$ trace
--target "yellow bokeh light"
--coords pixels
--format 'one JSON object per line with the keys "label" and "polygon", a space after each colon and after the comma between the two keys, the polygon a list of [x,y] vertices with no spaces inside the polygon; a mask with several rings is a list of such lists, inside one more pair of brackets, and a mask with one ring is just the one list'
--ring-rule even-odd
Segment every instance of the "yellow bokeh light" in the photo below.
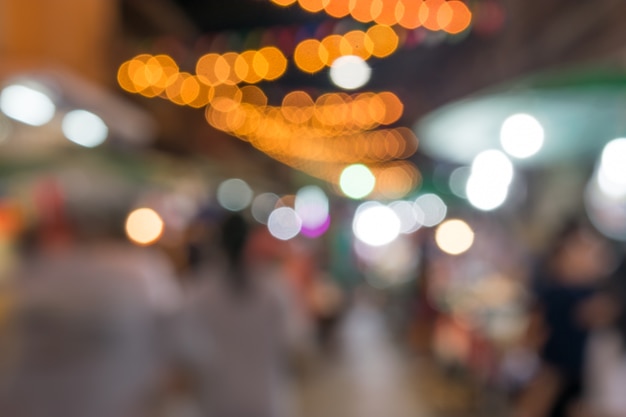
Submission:
{"label": "yellow bokeh light", "polygon": [[437,229],[435,235],[435,239],[438,246],[442,251],[452,255],[458,255],[463,253],[470,249],[474,242],[474,232],[468,224],[462,220],[458,219],[450,219],[440,224]]}
{"label": "yellow bokeh light", "polygon": [[373,43],[372,55],[376,57],[381,58],[391,55],[398,48],[399,40],[398,36],[391,27],[384,25],[375,25],[368,29],[367,34]]}
{"label": "yellow bokeh light", "polygon": [[128,237],[132,242],[143,246],[152,244],[159,240],[164,230],[164,222],[157,212],[149,208],[140,208],[131,212],[126,219],[125,229]]}

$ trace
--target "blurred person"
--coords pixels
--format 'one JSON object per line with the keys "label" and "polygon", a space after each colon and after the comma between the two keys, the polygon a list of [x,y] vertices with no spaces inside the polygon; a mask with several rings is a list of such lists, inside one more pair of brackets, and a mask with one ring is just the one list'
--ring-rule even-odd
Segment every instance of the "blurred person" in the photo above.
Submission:
{"label": "blurred person", "polygon": [[621,264],[612,276],[606,289],[585,306],[583,317],[594,330],[590,338],[587,351],[588,357],[585,376],[586,385],[588,389],[585,397],[587,415],[595,417],[626,417],[626,397],[623,391],[626,384],[626,308],[626,283],[624,279],[626,275],[626,258],[623,257]]}
{"label": "blurred person", "polygon": [[[242,215],[234,214],[224,220],[219,235],[220,257],[213,257],[212,262],[199,271],[198,285],[191,287],[191,293],[185,310],[184,319],[188,360],[198,387],[204,415],[224,417],[280,417],[293,415],[289,398],[287,368],[290,351],[301,339],[301,327],[293,318],[298,315],[298,308],[292,304],[295,298],[289,291],[286,280],[280,277],[274,265],[259,265],[259,253],[252,254],[250,249],[255,246],[249,244],[249,227]],[[274,255],[273,250],[264,245],[264,252]],[[278,245],[284,242],[266,241],[266,245]],[[256,262],[249,262],[256,257]]]}
{"label": "blurred person", "polygon": [[158,388],[163,362],[160,323],[177,308],[180,297],[169,263],[155,250],[133,246],[123,236],[121,216],[105,219],[99,211],[95,216],[74,213],[74,240],[49,248],[32,234],[27,235],[22,265],[13,277],[10,287],[13,301],[8,327],[0,341],[0,415],[15,417],[95,417],[144,416],[150,406],[149,399]]}
{"label": "blurred person", "polygon": [[609,275],[611,262],[611,250],[606,241],[587,225],[571,222],[559,233],[540,268],[537,278],[535,305],[530,315],[530,323],[526,343],[538,351],[539,363],[538,370],[522,394],[514,412],[521,417],[552,417],[571,416],[581,404],[585,390],[584,383],[585,352],[592,325],[588,320],[590,303],[594,303],[601,287],[603,279]]}

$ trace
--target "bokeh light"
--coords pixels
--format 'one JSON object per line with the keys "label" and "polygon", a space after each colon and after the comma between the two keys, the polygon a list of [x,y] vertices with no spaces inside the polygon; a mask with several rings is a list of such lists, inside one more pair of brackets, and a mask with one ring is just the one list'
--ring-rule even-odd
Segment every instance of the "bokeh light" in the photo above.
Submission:
{"label": "bokeh light", "polygon": [[537,119],[530,115],[526,114],[516,114],[509,117],[503,122],[500,133],[500,141],[502,146],[506,153],[516,158],[527,158],[536,154],[542,148],[544,141],[544,129]]}
{"label": "bokeh light", "polygon": [[303,187],[296,193],[294,206],[296,212],[302,221],[302,225],[303,229],[312,230],[316,230],[326,223],[329,215],[329,200],[323,190],[319,187],[311,185]]}
{"label": "bokeh light", "polygon": [[513,165],[506,155],[500,151],[496,150],[487,150],[478,154],[473,160],[471,167],[471,176],[488,179],[501,183],[507,186],[511,183],[514,173]]}
{"label": "bokeh light", "polygon": [[241,211],[250,205],[253,197],[253,192],[249,185],[243,180],[234,178],[222,182],[217,189],[217,199],[219,204],[224,208],[230,211]]}
{"label": "bokeh light", "polygon": [[343,193],[347,196],[354,199],[360,199],[365,197],[373,191],[376,184],[376,179],[369,168],[362,164],[355,164],[347,167],[342,171],[339,182],[340,187]]}
{"label": "bokeh light", "polygon": [[267,224],[270,215],[275,208],[279,200],[279,196],[273,193],[263,193],[256,196],[252,202],[251,208],[251,212],[254,219],[258,222],[262,224]]}
{"label": "bokeh light", "polygon": [[390,207],[374,202],[367,202],[358,208],[355,214],[353,222],[353,230],[355,237],[365,244],[372,246],[382,246],[390,243],[396,239],[399,235],[401,230],[401,222],[396,213]]}
{"label": "bokeh light", "polygon": [[108,135],[108,128],[104,121],[97,115],[85,110],[74,110],[67,113],[64,117],[62,123],[62,130],[67,139],[81,146],[92,148],[98,146],[104,142]]}
{"label": "bokeh light", "polygon": [[344,89],[351,90],[359,88],[365,85],[369,80],[371,76],[371,69],[367,63],[360,57],[353,55],[346,55],[336,59],[331,66],[330,73],[331,81],[337,86]]}
{"label": "bokeh light", "polygon": [[422,224],[427,227],[434,227],[443,221],[447,214],[447,206],[443,200],[438,195],[431,193],[427,193],[416,198],[415,203],[417,207],[423,214],[423,219]]}
{"label": "bokeh light", "polygon": [[128,238],[135,243],[142,246],[152,244],[158,241],[162,234],[164,229],[164,223],[160,215],[155,211],[149,208],[138,208],[130,213],[126,219],[125,228]]}
{"label": "bokeh light", "polygon": [[607,143],[603,149],[600,159],[600,164],[598,170],[598,184],[603,192],[609,196],[618,197],[626,196],[626,138],[617,138]]}
{"label": "bokeh light", "polygon": [[389,206],[396,214],[400,220],[400,232],[404,234],[409,234],[418,230],[423,224],[424,218],[424,214],[422,210],[416,207],[416,205],[412,202],[403,200],[395,201],[389,204]]}
{"label": "bokeh light", "polygon": [[484,211],[490,211],[499,207],[506,201],[508,194],[508,190],[514,175],[514,170],[511,161],[507,158],[505,154],[497,150],[488,150],[480,153],[475,157],[472,163],[470,176],[466,184],[466,194],[469,201],[474,207]]}
{"label": "bokeh light", "polygon": [[470,176],[466,184],[466,196],[469,202],[476,208],[483,211],[490,211],[500,207],[506,200],[508,196],[508,185],[506,185],[493,179],[482,177]]}
{"label": "bokeh light", "polygon": [[14,84],[6,87],[0,93],[0,110],[7,116],[22,123],[34,126],[41,126],[49,122],[54,116],[56,109],[55,105],[48,95],[41,91],[39,87],[20,84]]}
{"label": "bokeh light", "polygon": [[271,235],[280,240],[289,240],[295,237],[300,233],[302,226],[302,221],[293,208],[289,207],[279,207],[272,211],[269,217],[267,225]]}
{"label": "bokeh light", "polygon": [[450,175],[448,183],[450,190],[458,197],[463,198],[467,198],[466,188],[468,180],[471,174],[471,168],[463,166],[455,169]]}
{"label": "bokeh light", "polygon": [[474,232],[468,224],[462,220],[458,219],[449,219],[439,225],[435,233],[435,239],[438,246],[442,251],[452,255],[458,255],[463,253],[470,249],[474,241]]}

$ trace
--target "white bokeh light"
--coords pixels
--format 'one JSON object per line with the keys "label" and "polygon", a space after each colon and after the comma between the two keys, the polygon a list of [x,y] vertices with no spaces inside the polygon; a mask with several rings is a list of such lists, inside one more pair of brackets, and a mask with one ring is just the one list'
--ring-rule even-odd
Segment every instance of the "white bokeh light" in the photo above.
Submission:
{"label": "white bokeh light", "polygon": [[367,63],[360,57],[352,55],[338,57],[332,64],[330,70],[330,77],[332,82],[339,87],[347,90],[351,90],[359,88],[365,85],[369,80],[371,76],[371,69]]}
{"label": "white bokeh light", "polygon": [[611,141],[605,145],[601,155],[598,173],[598,184],[601,190],[609,196],[618,198],[626,195],[626,138],[619,138]]}
{"label": "white bokeh light", "polygon": [[467,198],[466,189],[466,185],[469,178],[471,174],[471,169],[465,166],[461,166],[463,167],[456,168],[450,175],[448,183],[450,190],[458,197],[463,198]]}
{"label": "white bokeh light", "polygon": [[443,200],[436,194],[429,193],[419,196],[415,201],[416,208],[423,213],[423,219],[422,224],[427,227],[433,227],[440,223],[445,219],[447,212],[447,206]]}
{"label": "white bokeh light", "polygon": [[67,139],[81,146],[92,148],[102,144],[106,139],[108,135],[108,128],[104,121],[97,115],[85,110],[75,110],[67,113],[64,117],[62,123],[62,130]]}
{"label": "white bokeh light", "polygon": [[329,212],[329,203],[328,198],[322,189],[316,186],[307,186],[300,189],[296,194],[294,206],[295,206],[295,210],[301,219],[304,227],[313,229],[322,226],[327,220]]}
{"label": "white bokeh light", "polygon": [[16,84],[5,87],[0,94],[0,110],[9,117],[20,122],[33,126],[41,126],[49,122],[54,116],[56,109],[55,105],[48,95],[38,89],[32,88],[26,85],[19,84]]}
{"label": "white bokeh light", "polygon": [[401,224],[400,232],[404,234],[409,234],[415,232],[422,226],[424,219],[423,213],[420,209],[416,209],[415,204],[408,201],[401,200],[399,201],[395,201],[389,204],[389,206],[396,214],[400,220]]}
{"label": "white bokeh light", "polygon": [[514,170],[513,165],[507,156],[502,152],[494,149],[484,151],[478,154],[474,159],[471,166],[471,177],[485,178],[495,182],[498,182],[507,186],[511,183],[514,175]]}
{"label": "white bokeh light", "polygon": [[503,152],[496,150],[488,150],[482,152],[475,157],[472,163],[470,176],[467,181],[465,191],[468,201],[476,208],[483,211],[490,211],[499,207],[506,201],[509,191],[509,187],[513,179],[514,173],[513,165],[509,159]]}
{"label": "white bokeh light", "polygon": [[339,184],[342,191],[345,195],[351,198],[356,199],[364,198],[374,190],[376,183],[376,178],[367,166],[360,164],[355,164],[347,167],[341,173]]}
{"label": "white bokeh light", "polygon": [[467,182],[466,189],[466,195],[469,202],[476,208],[483,211],[491,211],[501,206],[506,201],[508,194],[508,185],[505,185],[498,181],[493,181],[488,178],[471,176],[470,177]]}
{"label": "white bokeh light", "polygon": [[276,238],[282,240],[289,240],[295,237],[300,233],[302,226],[302,221],[294,209],[287,207],[279,207],[270,214],[267,225],[270,234]]}
{"label": "white bokeh light", "polygon": [[401,227],[401,222],[396,213],[389,207],[379,203],[373,204],[370,202],[356,211],[353,222],[353,231],[357,239],[366,244],[372,246],[382,246],[391,243],[399,236]]}
{"label": "white bokeh light", "polygon": [[241,211],[250,205],[253,197],[253,191],[246,182],[240,179],[229,179],[220,184],[217,191],[217,200],[222,207],[230,211]]}
{"label": "white bokeh light", "polygon": [[258,222],[262,224],[266,224],[272,211],[276,208],[276,205],[279,200],[279,196],[273,193],[262,193],[255,197],[252,203],[251,210],[252,215],[254,219]]}
{"label": "white bokeh light", "polygon": [[543,128],[537,119],[528,114],[521,113],[510,116],[503,122],[500,133],[500,141],[503,148],[509,155],[520,159],[527,158],[536,154],[543,147],[545,133]]}

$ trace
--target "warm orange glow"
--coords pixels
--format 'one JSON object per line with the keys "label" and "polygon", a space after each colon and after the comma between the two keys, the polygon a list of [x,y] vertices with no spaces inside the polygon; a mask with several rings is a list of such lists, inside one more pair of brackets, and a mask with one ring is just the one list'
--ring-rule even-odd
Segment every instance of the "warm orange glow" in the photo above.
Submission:
{"label": "warm orange glow", "polygon": [[[225,63],[223,70],[226,75],[223,82],[230,85],[238,84],[242,79],[237,74],[235,68],[235,64],[239,56],[240,55],[234,52],[229,52],[222,55],[223,60]],[[222,60],[218,60],[216,71],[218,78],[222,77],[217,73],[218,69],[222,64]]]}
{"label": "warm orange glow", "polygon": [[421,26],[420,11],[423,4],[423,0],[400,0],[396,8],[396,17],[400,25],[408,29],[414,29]]}
{"label": "warm orange glow", "polygon": [[309,73],[315,73],[324,68],[327,54],[320,42],[314,39],[308,39],[299,43],[296,48],[294,54],[294,59],[297,66],[303,71]]}
{"label": "warm orange glow", "polygon": [[[190,105],[196,101],[200,92],[200,86],[198,81],[196,77],[192,76],[187,76],[189,77],[185,77],[180,87],[180,100],[186,105]],[[208,96],[207,101],[208,103]]]}
{"label": "warm orange glow", "polygon": [[404,197],[416,188],[421,182],[421,175],[415,166],[408,162],[402,161],[372,169],[372,171],[376,177],[376,184],[375,193],[387,199],[396,199]]}
{"label": "warm orange glow", "polygon": [[373,21],[372,13],[371,12],[372,0],[350,0],[350,12],[353,18],[358,21],[365,23]]}
{"label": "warm orange glow", "polygon": [[184,83],[187,78],[192,77],[190,73],[180,73],[173,76],[168,82],[168,86],[166,90],[166,95],[169,100],[176,104],[181,105],[185,105],[186,103],[181,96],[181,91]]}
{"label": "warm orange glow", "polygon": [[298,0],[299,5],[305,10],[314,13],[318,12],[324,9],[325,7],[329,2],[329,0]]}
{"label": "warm orange glow", "polygon": [[402,115],[403,111],[403,105],[399,98],[394,94],[390,92],[383,92],[378,94],[378,96],[383,102],[385,106],[385,114],[384,118],[381,123],[386,125],[391,124],[399,120]]}
{"label": "warm orange glow", "polygon": [[445,0],[425,0],[421,9],[420,10],[420,17],[422,21],[423,26],[428,29],[433,31],[437,31],[442,29],[439,23],[438,17],[440,8],[445,4]]}
{"label": "warm orange glow", "polygon": [[396,14],[397,9],[399,4],[401,4],[400,0],[381,0],[382,6],[380,11],[378,15],[375,19],[377,23],[391,26],[397,24],[399,19]]}
{"label": "warm orange glow", "polygon": [[[266,47],[259,50],[259,55],[263,57],[265,62],[267,62],[267,70],[263,72],[262,70],[257,71],[259,75],[263,74],[262,77],[267,80],[271,81],[276,79],[283,75],[287,67],[287,60],[281,51],[275,47]],[[254,58],[253,64],[257,62],[257,57]],[[264,64],[260,64],[263,70],[264,69]]]}
{"label": "warm orange glow", "polygon": [[313,100],[305,91],[293,91],[285,96],[282,103],[281,110],[284,117],[290,122],[298,124],[306,123],[313,115]]}
{"label": "warm orange glow", "polygon": [[220,54],[211,53],[203,56],[197,61],[196,66],[196,73],[202,82],[208,85],[213,86],[220,84],[221,82],[216,73],[216,67]]}
{"label": "warm orange glow", "polygon": [[280,6],[281,6],[285,7],[293,4],[297,1],[295,0],[270,0],[274,3]]}
{"label": "warm orange glow", "polygon": [[260,107],[265,107],[268,101],[267,97],[263,91],[258,86],[245,86],[241,88],[241,102]]}
{"label": "warm orange glow", "polygon": [[131,77],[130,73],[131,61],[126,61],[119,67],[117,75],[117,80],[120,87],[129,92],[134,93],[138,92],[136,87]]}
{"label": "warm orange glow", "polygon": [[147,208],[141,208],[133,211],[127,216],[125,227],[128,238],[135,243],[142,246],[152,244],[159,240],[163,232],[164,227],[164,223],[161,217],[154,210]]}
{"label": "warm orange glow", "polygon": [[380,58],[385,57],[393,53],[398,48],[399,39],[396,33],[391,27],[383,25],[375,25],[368,29],[367,34],[373,43],[372,55]]}
{"label": "warm orange glow", "polygon": [[241,103],[242,97],[242,91],[236,86],[232,86],[223,84],[215,87],[214,95],[212,99],[210,104],[218,110],[223,112],[227,112],[237,107]]}
{"label": "warm orange glow", "polygon": [[325,8],[326,13],[333,17],[338,18],[342,18],[350,14],[350,0],[331,0]]}
{"label": "warm orange glow", "polygon": [[459,33],[467,29],[470,25],[472,18],[472,14],[466,4],[460,1],[453,0],[448,2],[447,1],[447,5],[450,10],[451,14],[450,21],[442,28],[448,32],[448,33],[455,34]]}
{"label": "warm orange glow", "polygon": [[358,30],[354,30],[345,34],[344,37],[345,40],[344,44],[347,43],[350,47],[350,52],[343,54],[346,55],[350,54],[358,56],[366,60],[370,58],[372,54],[374,47],[374,43],[368,35],[362,31]]}
{"label": "warm orange glow", "polygon": [[323,57],[325,65],[329,66],[339,57],[350,53],[352,48],[347,40],[343,37],[339,35],[331,35],[326,37],[321,41],[322,47],[328,53]]}

